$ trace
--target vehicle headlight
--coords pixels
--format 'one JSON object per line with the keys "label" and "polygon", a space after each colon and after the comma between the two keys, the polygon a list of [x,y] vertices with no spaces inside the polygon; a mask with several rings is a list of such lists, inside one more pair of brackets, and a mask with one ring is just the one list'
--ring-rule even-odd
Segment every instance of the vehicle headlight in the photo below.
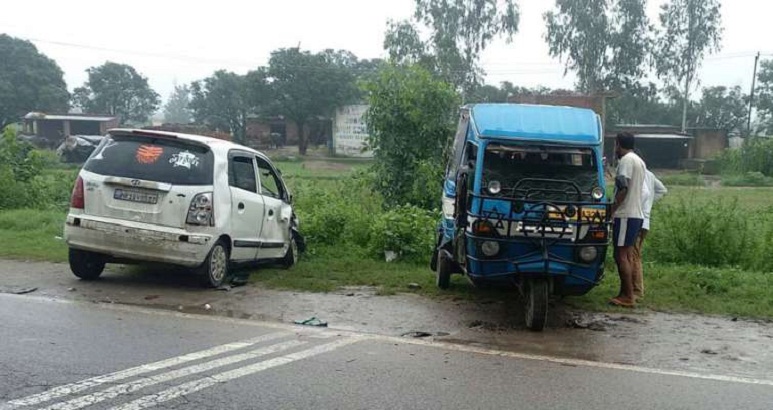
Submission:
{"label": "vehicle headlight", "polygon": [[598,254],[598,250],[596,247],[588,246],[580,249],[579,256],[581,260],[587,263],[593,262],[597,258]]}
{"label": "vehicle headlight", "polygon": [[494,241],[486,241],[482,243],[481,248],[482,251],[485,256],[490,257],[496,256],[500,251],[500,247],[498,242]]}
{"label": "vehicle headlight", "polygon": [[569,205],[565,208],[564,213],[569,219],[574,218],[577,214],[577,208],[572,205]]}
{"label": "vehicle headlight", "polygon": [[500,193],[502,188],[500,182],[495,180],[494,181],[490,181],[487,188],[488,190],[492,195],[496,195]]}
{"label": "vehicle headlight", "polygon": [[601,187],[594,187],[591,192],[591,194],[594,200],[599,201],[603,198],[605,194],[605,190]]}

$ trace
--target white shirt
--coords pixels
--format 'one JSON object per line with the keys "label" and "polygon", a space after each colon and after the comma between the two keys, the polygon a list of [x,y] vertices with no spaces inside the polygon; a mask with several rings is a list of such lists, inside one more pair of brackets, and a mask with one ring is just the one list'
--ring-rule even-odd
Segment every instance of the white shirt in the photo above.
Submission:
{"label": "white shirt", "polygon": [[642,196],[642,209],[644,216],[643,229],[650,230],[650,220],[651,210],[655,201],[660,199],[668,192],[666,187],[662,183],[651,171],[647,170],[645,173]]}
{"label": "white shirt", "polygon": [[646,171],[646,166],[643,160],[633,152],[629,152],[620,159],[617,169],[617,176],[626,178],[628,184],[626,198],[619,206],[614,216],[616,218],[625,218],[644,219],[643,205],[642,196],[644,184],[644,179]]}

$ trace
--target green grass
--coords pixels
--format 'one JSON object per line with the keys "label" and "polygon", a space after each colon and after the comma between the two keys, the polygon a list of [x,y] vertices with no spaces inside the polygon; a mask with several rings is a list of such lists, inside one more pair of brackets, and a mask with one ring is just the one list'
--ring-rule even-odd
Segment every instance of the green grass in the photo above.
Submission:
{"label": "green grass", "polygon": [[60,211],[19,210],[0,211],[0,258],[41,261],[62,262],[67,261],[67,249],[62,237],[65,218],[65,213]]}
{"label": "green grass", "polygon": [[[303,257],[299,265],[290,270],[260,269],[251,276],[252,281],[271,288],[317,292],[331,292],[347,286],[374,287],[380,295],[408,292],[433,297],[463,298],[474,300],[512,298],[512,291],[475,289],[462,277],[455,274],[451,291],[440,291],[435,287],[433,274],[427,266],[401,262],[389,263],[369,257],[364,250],[346,245],[330,246],[312,243],[313,252]],[[759,318],[773,318],[773,273],[746,271],[728,268],[708,268],[692,265],[659,264],[650,262],[645,265],[647,296],[640,306],[648,309],[681,312],[693,312]],[[0,211],[0,258],[41,261],[64,262],[67,258],[66,246],[61,239],[65,213],[61,211],[30,210]],[[669,192],[661,205],[678,204],[684,200],[698,205],[738,199],[738,206],[750,211],[765,212],[773,205],[773,188],[696,187],[666,182]],[[299,161],[277,161],[290,187],[302,193],[310,186],[325,190],[349,182],[341,179],[350,173],[368,166],[368,161],[347,161],[314,159]],[[565,299],[565,303],[585,310],[616,311],[606,305],[608,299],[617,293],[618,281],[614,267],[610,265],[605,281],[586,296]],[[71,174],[73,169],[46,169],[46,177]],[[314,198],[298,197],[298,206],[315,207]],[[658,218],[656,207],[652,218]],[[409,288],[414,283],[419,286]]]}
{"label": "green grass", "polygon": [[[645,281],[645,298],[639,303],[640,307],[661,311],[686,312],[752,318],[773,318],[773,301],[770,297],[773,292],[773,274],[769,273],[744,271],[733,269],[708,268],[694,265],[680,265],[645,263],[644,271]],[[608,300],[618,293],[619,281],[616,271],[613,269],[608,271],[602,284],[583,297],[566,299],[566,303],[579,308],[604,311],[621,311],[607,305]]]}

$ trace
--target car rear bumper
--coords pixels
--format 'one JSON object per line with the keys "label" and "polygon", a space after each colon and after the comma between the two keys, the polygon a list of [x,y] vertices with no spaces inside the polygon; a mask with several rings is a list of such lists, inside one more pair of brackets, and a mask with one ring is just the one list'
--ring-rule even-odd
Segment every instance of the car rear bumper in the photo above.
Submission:
{"label": "car rear bumper", "polygon": [[65,240],[69,247],[103,254],[116,258],[129,260],[167,263],[191,267],[199,266],[204,262],[212,244],[212,235],[188,232],[180,229],[159,227],[155,225],[78,215],[68,215],[65,226]]}

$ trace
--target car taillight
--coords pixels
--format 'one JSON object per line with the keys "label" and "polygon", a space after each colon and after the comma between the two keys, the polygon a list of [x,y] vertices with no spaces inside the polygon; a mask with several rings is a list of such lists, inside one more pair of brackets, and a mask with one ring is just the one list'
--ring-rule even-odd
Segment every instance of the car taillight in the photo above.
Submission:
{"label": "car taillight", "polygon": [[191,202],[186,220],[186,223],[191,225],[214,226],[214,218],[212,198],[212,193],[200,193],[195,196]]}
{"label": "car taillight", "polygon": [[84,185],[83,180],[79,175],[75,182],[71,197],[71,202],[70,204],[71,208],[80,209],[85,209],[85,202]]}

